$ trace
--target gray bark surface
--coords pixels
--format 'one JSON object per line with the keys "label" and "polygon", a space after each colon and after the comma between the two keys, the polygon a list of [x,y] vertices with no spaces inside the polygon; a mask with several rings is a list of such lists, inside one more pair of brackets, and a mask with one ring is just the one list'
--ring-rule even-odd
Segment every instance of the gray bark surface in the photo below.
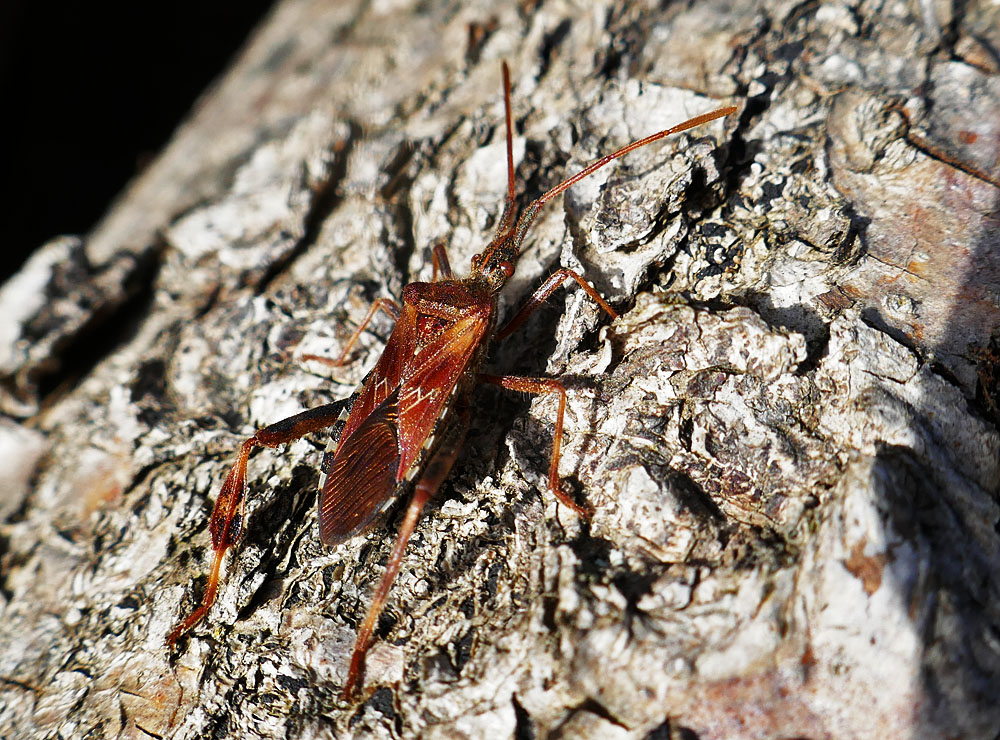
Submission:
{"label": "gray bark surface", "polygon": [[[1000,722],[1000,526],[997,418],[1000,306],[1000,6],[985,2],[707,2],[658,8],[656,3],[379,3],[285,0],[147,171],[126,190],[93,234],[51,241],[0,292],[0,476],[0,736],[12,738],[996,738]],[[376,360],[391,324],[379,318],[349,365],[334,372],[300,356],[336,355],[373,300],[430,277],[430,245],[443,239],[459,275],[491,237],[506,189],[500,59],[512,66],[518,190],[530,199],[601,154],[698,113],[736,102],[738,114],[635,152],[575,187],[538,217],[502,303],[508,312],[560,264],[580,270],[624,315],[610,323],[577,288],[564,291],[490,355],[491,372],[564,377],[570,392],[561,473],[596,513],[586,522],[555,502],[545,486],[556,401],[483,388],[455,470],[418,525],[367,663],[365,701],[339,701],[352,644],[394,539],[393,519],[332,549],[317,540],[315,497],[325,434],[250,458],[246,538],[228,559],[216,607],[171,656],[164,638],[200,599],[209,563],[208,513],[240,443],[258,427],[348,395]]]}

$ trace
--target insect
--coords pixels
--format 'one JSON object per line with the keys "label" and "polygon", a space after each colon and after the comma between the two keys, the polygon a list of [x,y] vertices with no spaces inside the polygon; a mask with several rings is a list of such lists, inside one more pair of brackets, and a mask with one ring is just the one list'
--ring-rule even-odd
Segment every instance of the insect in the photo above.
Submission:
{"label": "insect", "polygon": [[339,441],[325,461],[319,503],[320,541],[332,546],[362,531],[399,496],[410,496],[385,573],[378,584],[370,607],[356,639],[342,696],[347,701],[354,695],[375,625],[402,562],[403,552],[425,505],[442,484],[454,464],[469,425],[472,393],[478,383],[490,383],[513,391],[558,395],[548,486],[557,499],[582,517],[591,514],[561,488],[558,472],[566,396],[565,386],[557,379],[494,375],[480,372],[491,342],[511,335],[566,279],[573,279],[613,319],[618,316],[589,283],[571,269],[559,269],[546,280],[503,328],[496,332],[499,293],[512,274],[525,235],[543,205],[616,158],[665,137],[733,113],[737,107],[723,107],[636,141],[598,160],[541,195],[518,215],[514,176],[510,72],[505,62],[502,66],[505,105],[507,188],[504,208],[494,240],[473,258],[469,277],[455,279],[442,244],[432,248],[433,281],[409,283],[402,292],[402,306],[386,298],[376,300],[333,364],[341,365],[376,312],[382,310],[395,318],[395,326],[377,363],[352,397],[300,413],[261,429],[243,443],[218,496],[209,524],[214,557],[202,603],[169,634],[168,643],[172,646],[207,614],[216,597],[224,555],[236,542],[243,531],[247,460],[254,446],[276,447],[325,428],[340,427]]}

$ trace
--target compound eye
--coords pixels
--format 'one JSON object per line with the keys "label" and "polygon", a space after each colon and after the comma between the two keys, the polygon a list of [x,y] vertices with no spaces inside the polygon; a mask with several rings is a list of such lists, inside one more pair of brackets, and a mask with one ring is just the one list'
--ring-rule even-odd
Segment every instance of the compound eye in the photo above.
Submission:
{"label": "compound eye", "polygon": [[508,280],[514,273],[515,269],[513,264],[509,261],[503,260],[499,266]]}

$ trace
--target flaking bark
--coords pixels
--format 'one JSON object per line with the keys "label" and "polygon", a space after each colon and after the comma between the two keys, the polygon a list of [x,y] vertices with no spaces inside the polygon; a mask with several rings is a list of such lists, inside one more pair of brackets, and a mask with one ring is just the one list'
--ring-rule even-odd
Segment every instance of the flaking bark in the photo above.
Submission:
{"label": "flaking bark", "polygon": [[[160,158],[122,196],[93,234],[51,241],[0,293],[0,443],[5,453],[0,516],[0,736],[24,738],[541,738],[995,738],[1000,721],[1000,558],[997,419],[1000,111],[1000,10],[993,6],[894,2],[794,4],[708,2],[662,9],[635,3],[350,4],[300,0],[281,3],[224,79],[203,99]],[[524,401],[484,387],[460,462],[417,528],[367,667],[368,701],[349,707],[338,700],[353,639],[392,542],[393,521],[331,549],[316,538],[315,490],[326,437],[319,435],[251,458],[247,535],[229,561],[216,608],[172,657],[164,637],[200,596],[208,561],[207,514],[241,441],[257,427],[347,395],[375,360],[390,325],[377,321],[351,364],[334,374],[297,357],[336,354],[373,299],[430,276],[430,245],[444,239],[458,274],[490,237],[505,191],[500,59],[512,65],[519,191],[528,199],[612,148],[722,104],[739,103],[738,115],[639,151],[581,183],[539,216],[504,302],[509,310],[560,263],[582,271],[624,315],[611,324],[575,289],[493,351],[491,372],[561,376],[570,389],[562,473],[596,512],[588,523],[556,504],[546,490],[554,400]]]}

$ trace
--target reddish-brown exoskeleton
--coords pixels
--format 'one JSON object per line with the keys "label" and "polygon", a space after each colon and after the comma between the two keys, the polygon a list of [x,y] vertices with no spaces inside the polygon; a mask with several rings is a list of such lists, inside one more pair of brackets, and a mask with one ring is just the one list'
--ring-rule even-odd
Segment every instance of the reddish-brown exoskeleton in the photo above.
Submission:
{"label": "reddish-brown exoskeleton", "polygon": [[558,472],[567,391],[558,379],[488,375],[479,371],[492,340],[507,337],[567,279],[574,279],[609,316],[617,319],[617,314],[580,275],[564,267],[550,276],[502,329],[495,332],[499,292],[511,275],[525,234],[544,204],[611,161],[649,143],[735,112],[736,107],[725,107],[694,118],[633,143],[597,161],[545,193],[517,216],[513,157],[509,69],[503,64],[508,180],[505,206],[494,241],[473,258],[469,277],[455,279],[442,246],[432,249],[434,282],[414,282],[404,287],[401,306],[388,299],[378,299],[347,343],[335,365],[341,365],[376,311],[383,310],[395,318],[395,327],[376,366],[351,398],[307,411],[259,430],[244,442],[220,492],[210,522],[214,558],[202,604],[167,637],[171,646],[206,614],[215,599],[223,557],[242,532],[248,455],[255,446],[276,447],[321,429],[342,425],[336,449],[326,462],[319,504],[319,534],[324,543],[332,546],[362,531],[398,496],[412,494],[387,565],[355,644],[342,696],[349,700],[361,675],[368,643],[421,511],[449,473],[463,441],[469,421],[471,396],[476,383],[489,383],[517,391],[559,395],[548,483],[557,499],[583,517],[590,513],[561,489]]}

